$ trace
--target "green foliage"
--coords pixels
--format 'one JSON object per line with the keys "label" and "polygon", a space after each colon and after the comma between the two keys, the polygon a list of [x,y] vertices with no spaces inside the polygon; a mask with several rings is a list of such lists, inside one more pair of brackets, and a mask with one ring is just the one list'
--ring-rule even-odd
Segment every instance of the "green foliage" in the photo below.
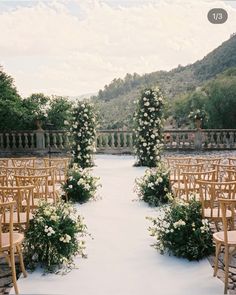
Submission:
{"label": "green foliage", "polygon": [[79,168],[77,164],[74,164],[72,168],[70,169],[68,173],[68,177],[66,182],[63,186],[63,190],[64,190],[68,199],[74,202],[84,203],[91,199],[95,197],[95,194],[97,190],[98,186],[97,181],[98,183],[99,178],[93,177],[88,169],[83,169]]}
{"label": "green foliage", "polygon": [[169,176],[169,172],[166,168],[162,163],[158,163],[160,164],[155,168],[147,170],[146,171],[144,176],[135,180],[136,184],[135,190],[137,193],[140,199],[146,202],[151,206],[158,206],[162,204],[164,204],[171,200],[171,189]]}
{"label": "green foliage", "polygon": [[58,129],[60,130],[65,128],[68,127],[64,125],[65,121],[72,121],[72,102],[68,100],[68,98],[57,96],[53,96],[49,103],[49,109],[47,113],[48,117],[47,116],[47,121],[51,123],[53,127],[53,129]]}
{"label": "green foliage", "polygon": [[[184,96],[187,94],[188,98],[197,87],[200,87],[210,79],[214,78],[228,68],[236,66],[236,53],[235,49],[236,45],[236,36],[234,36],[210,53],[200,61],[195,62],[194,64],[185,66],[186,67],[180,66],[168,72],[166,71],[157,71],[152,73],[141,75],[134,73],[133,75],[127,74],[124,79],[114,79],[110,84],[105,86],[103,90],[100,90],[97,97],[93,97],[94,100],[99,109],[102,113],[102,119],[101,126],[103,129],[110,128],[121,128],[125,126],[132,128],[132,121],[130,119],[135,111],[135,106],[132,104],[133,98],[138,96],[141,89],[148,87],[153,87],[157,85],[157,81],[163,91],[164,95],[169,98],[170,104],[171,106],[174,100],[180,96],[185,100]],[[197,108],[200,109],[204,109],[202,103],[204,102],[200,99],[201,103],[193,106],[184,105],[187,110],[182,110],[182,104],[178,104],[173,109],[169,115],[174,115],[177,119],[177,127],[189,125],[193,127],[192,123],[187,117],[190,112]],[[203,127],[207,127],[207,122],[203,122]],[[175,111],[177,108],[178,114],[176,115]],[[193,97],[190,101],[194,101]]]}
{"label": "green foliage", "polygon": [[134,117],[135,121],[135,153],[137,157],[137,165],[142,166],[155,167],[160,159],[161,148],[163,139],[162,134],[163,105],[163,99],[161,91],[157,88],[154,90],[148,88],[144,90],[141,94],[141,96],[137,102],[137,109]]}
{"label": "green foliage", "polygon": [[33,94],[32,94],[27,98],[22,101],[23,105],[26,111],[25,114],[25,122],[28,127],[27,129],[31,129],[35,127],[35,121],[38,120],[42,122],[43,124],[46,122],[48,114],[47,114],[49,107],[49,102],[50,98],[42,93],[35,93]]}
{"label": "green foliage", "polygon": [[77,163],[81,168],[92,167],[93,165],[92,155],[95,150],[96,128],[96,116],[94,106],[90,102],[85,100],[86,101],[78,102],[77,106],[73,112],[73,121],[71,129],[72,134],[73,138],[73,145],[72,150],[74,163]]}
{"label": "green foliage", "polygon": [[2,67],[0,67],[0,115],[1,119],[0,124],[0,130],[22,129],[24,126],[23,122],[25,110],[22,104],[21,98],[20,97],[14,85],[14,82],[12,78],[3,71]]}
{"label": "green foliage", "polygon": [[207,256],[213,252],[213,246],[212,235],[208,221],[207,219],[202,219],[201,210],[201,204],[194,200],[193,200],[188,203],[180,202],[173,202],[172,205],[164,207],[156,218],[149,218],[152,222],[153,225],[149,228],[150,234],[156,238],[155,248],[162,253],[167,252],[175,256],[185,258],[189,260],[198,260]]}
{"label": "green foliage", "polygon": [[78,216],[75,208],[69,203],[60,202],[55,205],[51,205],[45,202],[42,202],[36,212],[33,219],[31,219],[30,223],[25,235],[24,248],[25,259],[30,269],[34,269],[38,264],[47,271],[51,272],[55,272],[64,267],[70,267],[73,262],[73,257],[79,254],[83,257],[85,256],[84,251],[85,248],[84,241],[78,238],[86,234],[87,230],[82,218]]}
{"label": "green foliage", "polygon": [[208,98],[206,104],[206,110],[208,114],[209,118],[208,124],[208,128],[235,128],[236,124],[236,76],[235,74],[236,68],[235,68],[228,71],[221,75],[216,79],[208,83],[205,87],[205,91]]}

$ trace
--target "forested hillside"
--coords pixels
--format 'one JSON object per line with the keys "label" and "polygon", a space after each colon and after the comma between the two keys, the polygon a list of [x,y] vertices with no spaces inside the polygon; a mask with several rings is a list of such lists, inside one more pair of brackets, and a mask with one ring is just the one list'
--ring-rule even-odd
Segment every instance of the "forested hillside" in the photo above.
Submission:
{"label": "forested hillside", "polygon": [[101,119],[101,128],[120,128],[124,126],[131,126],[132,116],[134,110],[134,106],[133,102],[139,94],[140,90],[146,87],[159,85],[163,91],[166,98],[170,101],[177,98],[185,93],[190,93],[210,79],[214,78],[225,70],[236,66],[236,36],[233,36],[201,60],[187,66],[180,66],[170,71],[159,71],[147,74],[141,76],[136,73],[132,74],[127,74],[124,79],[119,78],[112,81],[109,85],[105,85],[103,90],[99,90],[98,95],[93,97],[93,99],[96,103],[100,113]]}

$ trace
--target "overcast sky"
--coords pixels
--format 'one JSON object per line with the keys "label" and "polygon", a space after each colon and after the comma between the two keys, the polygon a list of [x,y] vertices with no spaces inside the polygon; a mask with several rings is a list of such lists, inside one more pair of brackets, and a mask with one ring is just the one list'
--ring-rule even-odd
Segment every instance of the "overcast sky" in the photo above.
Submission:
{"label": "overcast sky", "polygon": [[[46,1],[0,1],[0,63],[6,72],[14,77],[16,85],[21,95],[26,96],[34,92],[42,92],[49,94],[76,96],[86,93],[95,93],[115,78],[124,77],[127,72],[132,73],[136,72],[140,74],[160,70],[168,70],[180,65],[186,65],[204,57],[207,53],[229,38],[230,34],[236,31],[236,1],[192,0],[76,0]],[[220,25],[212,25],[207,19],[207,14],[210,8],[221,7],[227,10],[229,17],[227,23]]]}

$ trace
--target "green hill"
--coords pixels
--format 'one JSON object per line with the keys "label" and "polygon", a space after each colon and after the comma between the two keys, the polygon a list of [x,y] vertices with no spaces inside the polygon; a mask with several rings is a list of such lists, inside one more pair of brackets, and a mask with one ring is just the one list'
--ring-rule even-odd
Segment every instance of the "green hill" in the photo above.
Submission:
{"label": "green hill", "polygon": [[109,85],[105,85],[104,89],[99,91],[98,95],[92,97],[98,108],[102,119],[101,124],[101,128],[120,128],[124,126],[130,127],[134,110],[134,106],[133,102],[139,95],[140,90],[146,87],[151,86],[159,85],[163,91],[165,96],[171,101],[173,99],[184,93],[190,92],[202,85],[207,81],[215,77],[220,73],[229,68],[236,66],[236,36],[232,36],[232,37],[203,58],[203,59],[187,66],[180,66],[170,71],[158,71],[142,75],[135,73],[133,75],[127,74],[124,79],[114,79]]}

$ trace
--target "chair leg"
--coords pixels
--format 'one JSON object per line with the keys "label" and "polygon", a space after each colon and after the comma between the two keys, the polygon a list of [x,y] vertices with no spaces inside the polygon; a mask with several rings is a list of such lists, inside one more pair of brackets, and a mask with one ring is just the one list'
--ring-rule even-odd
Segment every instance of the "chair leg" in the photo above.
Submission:
{"label": "chair leg", "polygon": [[224,290],[224,294],[227,294],[228,287],[228,283],[229,267],[229,248],[227,245],[225,248],[225,283]]}
{"label": "chair leg", "polygon": [[15,262],[15,257],[14,248],[12,248],[11,250],[10,248],[10,253],[11,269],[12,275],[13,285],[15,290],[15,294],[19,294],[17,283],[16,275]]}
{"label": "chair leg", "polygon": [[17,245],[16,247],[17,249],[18,255],[19,253],[19,258],[21,270],[25,278],[26,276],[27,278],[27,273],[25,269],[23,258],[21,247],[21,245]]}
{"label": "chair leg", "polygon": [[214,271],[213,276],[215,277],[217,274],[218,269],[219,257],[221,246],[221,244],[217,242],[216,241],[215,251],[216,249],[215,256]]}

